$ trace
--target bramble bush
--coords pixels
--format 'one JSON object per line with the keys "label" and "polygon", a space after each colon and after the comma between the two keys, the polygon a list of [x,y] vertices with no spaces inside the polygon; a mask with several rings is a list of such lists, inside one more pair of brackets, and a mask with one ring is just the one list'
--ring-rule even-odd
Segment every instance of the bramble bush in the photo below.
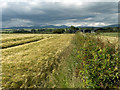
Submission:
{"label": "bramble bush", "polygon": [[78,33],[74,38],[73,42],[75,46],[75,48],[77,55],[76,54],[77,60],[77,67],[79,70],[79,72],[77,72],[85,85],[86,85],[87,88],[116,88],[120,86],[120,62],[118,54],[118,51],[116,50],[114,45],[108,42],[104,43],[102,41],[97,35],[89,34],[84,34]]}

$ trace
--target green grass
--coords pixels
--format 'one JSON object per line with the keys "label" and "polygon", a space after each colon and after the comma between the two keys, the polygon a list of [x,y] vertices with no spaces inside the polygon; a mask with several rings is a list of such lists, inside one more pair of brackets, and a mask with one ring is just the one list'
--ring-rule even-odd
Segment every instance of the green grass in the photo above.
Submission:
{"label": "green grass", "polygon": [[72,43],[64,50],[65,51],[61,53],[62,58],[60,58],[60,62],[58,68],[53,70],[52,74],[48,77],[51,79],[48,80],[47,87],[52,88],[50,87],[55,88],[84,88],[85,86],[82,81],[78,76],[76,73],[77,71],[77,61],[75,57],[76,52],[74,50],[74,45]]}
{"label": "green grass", "polygon": [[118,37],[118,33],[116,32],[112,32],[110,33],[102,33],[99,35],[107,36]]}

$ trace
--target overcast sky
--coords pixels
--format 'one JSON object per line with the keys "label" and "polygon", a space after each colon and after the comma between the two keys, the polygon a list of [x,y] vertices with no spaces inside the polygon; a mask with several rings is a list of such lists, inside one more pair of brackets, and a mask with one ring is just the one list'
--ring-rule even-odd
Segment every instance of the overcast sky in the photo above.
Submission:
{"label": "overcast sky", "polygon": [[70,25],[79,26],[104,26],[118,23],[118,1],[120,0],[107,0],[104,2],[105,0],[89,0],[89,3],[88,0],[11,0],[11,2],[6,0],[1,0],[1,4],[0,8],[2,8],[2,12],[0,9],[0,11],[2,18],[2,27],[6,27],[23,26],[42,25],[57,25],[57,26],[61,25],[65,25],[72,26]]}

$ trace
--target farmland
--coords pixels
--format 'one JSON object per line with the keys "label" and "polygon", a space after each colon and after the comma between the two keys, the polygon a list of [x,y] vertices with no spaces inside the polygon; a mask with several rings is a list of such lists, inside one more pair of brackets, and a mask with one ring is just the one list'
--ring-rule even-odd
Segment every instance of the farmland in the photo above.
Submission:
{"label": "farmland", "polygon": [[47,38],[52,37],[48,35],[46,36],[45,34],[44,36],[42,35],[26,35],[22,36],[21,34],[20,37],[18,33],[18,35],[16,34],[17,35],[14,34],[12,35],[6,35],[4,36],[3,34],[2,44],[2,48],[6,48],[14,46],[16,46],[28,43],[37,41]]}
{"label": "farmland", "polygon": [[[2,67],[2,87],[7,88],[42,88],[46,87],[53,88],[57,87],[61,88],[73,88],[100,87],[104,88],[109,87],[118,87],[119,73],[118,67],[120,63],[118,59],[118,57],[117,48],[113,47],[118,45],[118,37],[103,36],[92,34],[86,34],[78,33],[76,34],[2,34]],[[96,76],[98,77],[100,78],[96,78]]]}
{"label": "farmland", "polygon": [[118,37],[118,32],[109,32],[105,33],[101,33],[101,35],[105,36]]}
{"label": "farmland", "polygon": [[[68,47],[71,40],[74,35],[48,35],[50,34],[42,35],[32,35],[18,34],[20,35],[10,34],[7,35],[5,34],[2,35],[3,44],[5,44],[6,46],[2,51],[2,68],[3,72],[2,77],[2,86],[7,88],[8,87],[30,87],[39,87],[43,85],[44,87],[44,81],[48,74],[58,65],[59,61],[59,54],[67,47]],[[26,40],[33,40],[34,37],[35,42],[27,43]],[[16,43],[15,46],[12,47],[12,44],[13,44]],[[11,47],[7,48],[7,47],[8,44],[8,46],[11,45]],[[21,44],[21,45],[18,44],[22,43]],[[42,36],[42,40],[41,38]],[[39,41],[36,41],[37,40]],[[17,46],[18,45],[20,46]]]}
{"label": "farmland", "polygon": [[101,32],[100,37],[105,43],[108,42],[115,45],[116,48],[118,48],[119,40],[119,35],[118,34],[120,33],[115,32],[117,33],[112,32],[114,33],[102,33]]}

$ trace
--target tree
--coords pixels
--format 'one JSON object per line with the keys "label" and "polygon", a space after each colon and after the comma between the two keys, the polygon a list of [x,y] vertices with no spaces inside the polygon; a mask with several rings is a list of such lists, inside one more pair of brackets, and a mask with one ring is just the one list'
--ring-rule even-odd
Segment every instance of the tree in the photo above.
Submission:
{"label": "tree", "polygon": [[19,31],[17,32],[23,33],[26,31],[23,29],[19,29]]}
{"label": "tree", "polygon": [[34,33],[37,31],[35,29],[31,29],[31,32]]}
{"label": "tree", "polygon": [[65,30],[63,29],[57,29],[53,31],[53,33],[57,33],[60,34],[65,32]]}
{"label": "tree", "polygon": [[79,30],[78,26],[77,28],[76,26],[76,30]]}
{"label": "tree", "polygon": [[72,26],[68,29],[70,30],[74,30],[77,29],[73,26]]}
{"label": "tree", "polygon": [[76,32],[80,29],[78,27],[71,26],[68,31],[65,32],[74,33]]}

